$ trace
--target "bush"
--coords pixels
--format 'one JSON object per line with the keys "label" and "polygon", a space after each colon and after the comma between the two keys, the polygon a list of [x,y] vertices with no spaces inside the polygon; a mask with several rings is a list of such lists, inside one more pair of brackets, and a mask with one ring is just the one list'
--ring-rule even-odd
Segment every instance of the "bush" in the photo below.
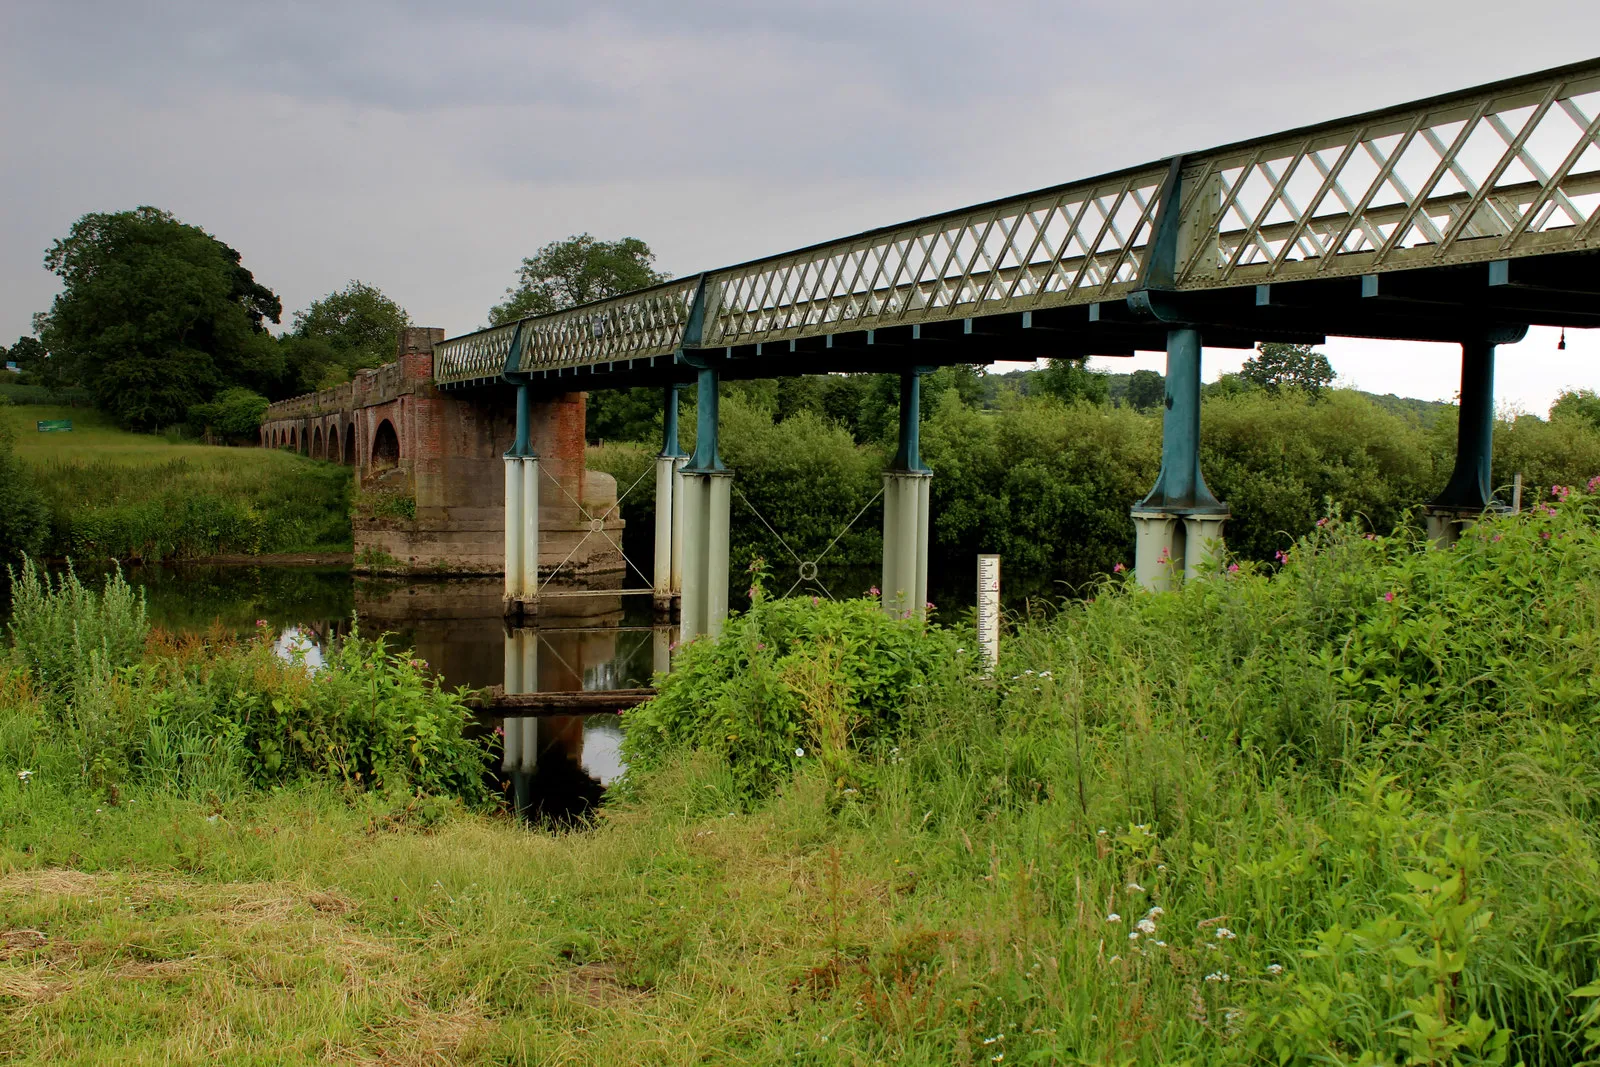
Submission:
{"label": "bush", "polygon": [[254,443],[269,404],[265,397],[247,388],[233,387],[222,391],[213,401],[191,406],[188,412],[188,421],[191,429],[198,436],[208,433],[234,443]]}
{"label": "bush", "polygon": [[802,598],[768,600],[756,595],[747,614],[731,616],[720,639],[694,641],[679,651],[671,674],[658,676],[658,696],[626,715],[623,754],[630,778],[646,775],[684,751],[708,751],[727,760],[740,793],[749,801],[767,796],[806,759],[821,760],[835,778],[855,774],[858,754],[887,747],[899,735],[901,715],[911,689],[921,684],[936,662],[955,656],[956,635],[939,627],[924,628],[919,621],[890,619],[876,599],[836,601]]}
{"label": "bush", "polygon": [[324,664],[315,669],[277,654],[273,632],[264,628],[243,644],[228,638],[164,645],[148,636],[143,599],[115,572],[99,592],[86,587],[71,570],[54,580],[27,561],[15,575],[9,671],[0,670],[0,740],[19,764],[105,791],[140,782],[182,793],[280,785],[327,777],[359,788],[412,789],[485,802],[483,745],[466,734],[472,717],[461,692],[445,690],[422,661],[390,648],[383,639],[344,638],[326,652]]}

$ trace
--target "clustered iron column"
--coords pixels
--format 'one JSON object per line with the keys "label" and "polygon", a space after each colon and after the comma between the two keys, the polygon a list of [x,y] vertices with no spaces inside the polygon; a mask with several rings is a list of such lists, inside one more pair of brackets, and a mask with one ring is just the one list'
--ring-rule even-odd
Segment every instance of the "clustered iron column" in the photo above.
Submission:
{"label": "clustered iron column", "polygon": [[655,530],[655,547],[653,577],[653,602],[657,614],[670,614],[682,591],[681,570],[681,470],[688,458],[681,453],[678,440],[678,385],[674,384],[664,388],[663,449],[656,459]]}
{"label": "clustered iron column", "polygon": [[1167,365],[1161,470],[1154,488],[1131,512],[1136,528],[1135,577],[1147,589],[1162,590],[1171,588],[1178,573],[1190,579],[1220,550],[1223,525],[1230,515],[1227,505],[1216,500],[1205,484],[1199,462],[1201,335],[1193,328],[1170,329],[1167,336]]}
{"label": "clustered iron column", "polygon": [[723,466],[718,450],[718,374],[710,357],[691,352],[684,357],[698,370],[696,447],[680,476],[682,557],[681,631],[685,641],[704,635],[715,637],[721,633],[728,609],[730,510],[732,472]]}
{"label": "clustered iron column", "polygon": [[1494,498],[1491,477],[1493,422],[1493,388],[1495,341],[1484,338],[1462,342],[1462,367],[1456,460],[1453,472],[1445,488],[1425,509],[1426,526],[1430,538],[1439,544],[1451,544],[1459,538],[1461,530],[1485,511],[1503,506]]}
{"label": "clustered iron column", "polygon": [[[504,750],[501,768],[512,784],[513,806],[517,812],[525,811],[530,804],[532,780],[537,768],[539,719],[532,717],[507,715],[502,722]],[[507,695],[537,692],[539,688],[538,667],[538,631],[531,628],[513,627],[507,629],[504,636],[504,666],[503,689]]]}
{"label": "clustered iron column", "polygon": [[525,379],[516,382],[516,435],[512,446],[505,454],[505,596],[507,615],[536,610],[539,566],[539,514],[538,456],[531,446],[531,418],[529,389]]}
{"label": "clustered iron column", "polygon": [[884,501],[882,603],[889,615],[901,618],[925,615],[929,533],[929,506],[932,472],[920,460],[920,378],[932,368],[915,367],[901,375],[899,422],[899,446],[890,468],[883,473]]}

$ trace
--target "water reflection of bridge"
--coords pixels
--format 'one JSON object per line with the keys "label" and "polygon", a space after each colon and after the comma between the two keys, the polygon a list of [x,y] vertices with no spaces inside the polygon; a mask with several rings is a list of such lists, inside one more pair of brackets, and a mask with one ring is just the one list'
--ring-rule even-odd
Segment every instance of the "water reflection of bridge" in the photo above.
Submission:
{"label": "water reflection of bridge", "polygon": [[[649,687],[656,672],[666,671],[678,627],[653,624],[649,597],[598,596],[550,599],[532,625],[513,625],[503,616],[502,587],[498,580],[395,584],[375,583],[357,590],[357,610],[364,631],[396,633],[397,640],[415,649],[449,684],[485,688],[499,685],[506,694],[596,692]],[[483,725],[495,731],[500,748],[497,769],[507,799],[519,813],[537,821],[571,822],[598,803],[606,785],[622,771],[620,722],[615,714],[563,715],[517,715],[486,711]]]}

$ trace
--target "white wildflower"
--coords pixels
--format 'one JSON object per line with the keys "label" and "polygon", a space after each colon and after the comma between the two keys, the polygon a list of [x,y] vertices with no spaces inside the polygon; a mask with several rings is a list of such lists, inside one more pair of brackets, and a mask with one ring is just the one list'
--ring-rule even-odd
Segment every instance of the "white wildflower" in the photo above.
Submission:
{"label": "white wildflower", "polygon": [[1141,935],[1139,931],[1136,930],[1129,933],[1128,938],[1130,941],[1134,941],[1138,940]]}
{"label": "white wildflower", "polygon": [[1153,943],[1158,947],[1167,947],[1167,943],[1163,940],[1157,940]]}
{"label": "white wildflower", "polygon": [[1231,981],[1230,976],[1224,972],[1219,971],[1206,975],[1204,981],[1212,983],[1225,983]]}
{"label": "white wildflower", "polygon": [[1141,932],[1147,934],[1154,934],[1156,931],[1156,924],[1148,918],[1140,920],[1137,924],[1137,929]]}
{"label": "white wildflower", "polygon": [[1273,963],[1268,965],[1266,969],[1269,974],[1274,976],[1281,975],[1284,969],[1282,965],[1277,963]]}
{"label": "white wildflower", "polygon": [[1119,923],[1123,920],[1119,913],[1112,912],[1107,915],[1106,921],[1109,923]]}
{"label": "white wildflower", "polygon": [[1040,678],[1053,678],[1053,673],[1047,670],[1045,671],[1041,671],[1039,675]]}
{"label": "white wildflower", "polygon": [[1146,890],[1135,882],[1131,882],[1126,885],[1125,889],[1130,892],[1142,893]]}
{"label": "white wildflower", "polygon": [[798,746],[795,750],[796,757],[803,758],[805,754],[805,750]]}
{"label": "white wildflower", "polygon": [[1150,908],[1147,912],[1146,917],[1153,920],[1162,917],[1165,913],[1163,908],[1158,905]]}
{"label": "white wildflower", "polygon": [[17,778],[22,782],[27,783],[33,776],[34,772],[27,769],[22,769],[17,772]]}
{"label": "white wildflower", "polygon": [[1232,940],[1237,937],[1232,931],[1225,927],[1218,927],[1215,932],[1215,935],[1218,940]]}

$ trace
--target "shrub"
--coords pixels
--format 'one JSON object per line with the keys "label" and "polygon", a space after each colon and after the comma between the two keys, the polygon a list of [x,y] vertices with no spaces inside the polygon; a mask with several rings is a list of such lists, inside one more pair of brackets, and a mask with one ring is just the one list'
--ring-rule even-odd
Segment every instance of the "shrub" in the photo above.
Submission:
{"label": "shrub", "polygon": [[725,758],[742,795],[751,800],[767,796],[805,759],[822,760],[834,777],[855,774],[857,754],[891,743],[898,733],[909,692],[924,681],[936,662],[955,655],[955,633],[917,621],[890,619],[876,599],[833,601],[814,598],[766,599],[757,592],[749,613],[731,616],[720,639],[693,641],[678,652],[672,673],[658,677],[658,696],[626,715],[623,754],[631,777],[646,776],[677,753],[699,749]]}
{"label": "shrub", "polygon": [[197,434],[210,433],[234,443],[254,443],[269,404],[265,397],[245,387],[232,387],[222,391],[213,401],[191,406],[188,412],[188,419],[191,429]]}
{"label": "shrub", "polygon": [[19,569],[8,569],[12,586],[12,612],[8,630],[15,656],[45,692],[55,692],[70,701],[76,689],[76,681],[92,655],[97,670],[115,671],[138,662],[148,631],[144,595],[126,582],[118,568],[107,577],[101,591],[92,590],[79,579],[69,560],[66,571],[56,577],[40,569],[32,558],[25,558]]}

